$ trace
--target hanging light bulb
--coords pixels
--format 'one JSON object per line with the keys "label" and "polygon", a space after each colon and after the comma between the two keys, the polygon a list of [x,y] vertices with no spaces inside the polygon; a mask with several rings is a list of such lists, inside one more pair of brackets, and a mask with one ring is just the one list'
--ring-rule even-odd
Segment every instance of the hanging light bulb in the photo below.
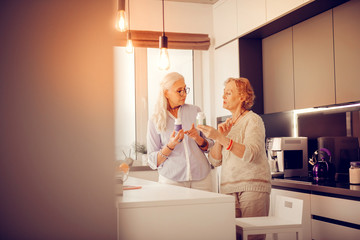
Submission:
{"label": "hanging light bulb", "polygon": [[127,33],[127,37],[126,52],[129,53],[133,53],[133,47],[134,49],[132,42],[130,29]]}
{"label": "hanging light bulb", "polygon": [[118,0],[118,8],[116,20],[116,26],[115,26],[117,30],[121,32],[125,32],[126,31],[128,27],[127,25],[127,21],[125,9],[125,0]]}
{"label": "hanging light bulb", "polygon": [[170,62],[169,58],[168,49],[167,50],[168,44],[167,38],[164,34],[162,37],[161,35],[159,39],[160,47],[160,51],[159,68],[161,70],[168,70],[170,67]]}
{"label": "hanging light bulb", "polygon": [[128,0],[128,19],[129,29],[127,33],[127,37],[126,52],[129,53],[133,53],[133,47],[131,35],[130,28],[130,0]]}
{"label": "hanging light bulb", "polygon": [[170,67],[170,63],[168,51],[168,39],[165,35],[165,29],[164,24],[165,26],[164,19],[164,0],[162,0],[162,4],[163,22],[163,32],[162,36],[159,37],[160,58],[159,61],[159,69],[162,70],[168,70]]}

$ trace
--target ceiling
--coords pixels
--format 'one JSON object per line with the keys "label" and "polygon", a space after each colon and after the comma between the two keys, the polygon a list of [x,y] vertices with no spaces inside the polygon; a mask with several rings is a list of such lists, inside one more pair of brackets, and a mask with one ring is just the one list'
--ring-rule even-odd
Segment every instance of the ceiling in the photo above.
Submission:
{"label": "ceiling", "polygon": [[217,2],[219,0],[165,0],[168,1],[183,2],[194,3],[209,4],[213,4]]}

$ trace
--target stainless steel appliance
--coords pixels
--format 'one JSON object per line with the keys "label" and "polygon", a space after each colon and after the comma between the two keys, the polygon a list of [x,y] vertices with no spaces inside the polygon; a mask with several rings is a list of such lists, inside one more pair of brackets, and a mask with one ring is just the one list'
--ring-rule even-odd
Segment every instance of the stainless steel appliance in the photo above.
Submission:
{"label": "stainless steel appliance", "polygon": [[297,177],[308,177],[308,152],[307,137],[276,137],[274,138],[267,138],[266,142],[266,146],[267,154],[272,176]]}

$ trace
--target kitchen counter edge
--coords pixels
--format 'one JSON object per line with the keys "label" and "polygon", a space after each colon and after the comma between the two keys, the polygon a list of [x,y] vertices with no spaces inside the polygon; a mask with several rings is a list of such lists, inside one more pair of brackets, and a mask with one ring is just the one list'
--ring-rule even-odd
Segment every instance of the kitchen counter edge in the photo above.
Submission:
{"label": "kitchen counter edge", "polygon": [[272,188],[300,192],[311,194],[321,195],[345,199],[360,201],[360,190],[353,190],[340,187],[326,186],[321,185],[312,183],[286,179],[279,179],[275,178],[271,180]]}

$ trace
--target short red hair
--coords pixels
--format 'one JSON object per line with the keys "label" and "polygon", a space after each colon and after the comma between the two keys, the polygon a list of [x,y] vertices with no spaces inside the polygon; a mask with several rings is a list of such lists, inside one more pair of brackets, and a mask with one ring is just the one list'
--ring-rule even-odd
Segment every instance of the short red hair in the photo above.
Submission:
{"label": "short red hair", "polygon": [[244,100],[243,106],[245,109],[250,110],[254,104],[255,96],[255,94],[249,80],[246,78],[233,78],[229,77],[225,82],[225,85],[230,82],[234,81],[238,90],[239,94],[245,97],[245,102]]}

